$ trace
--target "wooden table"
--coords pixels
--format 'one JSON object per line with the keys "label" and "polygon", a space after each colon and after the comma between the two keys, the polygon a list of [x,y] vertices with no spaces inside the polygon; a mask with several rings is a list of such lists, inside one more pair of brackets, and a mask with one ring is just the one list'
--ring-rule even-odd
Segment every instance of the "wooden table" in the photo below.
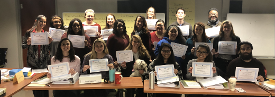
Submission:
{"label": "wooden table", "polygon": [[87,84],[79,84],[78,80],[75,84],[50,84],[50,87],[46,86],[42,87],[32,87],[28,86],[23,89],[26,90],[72,90],[89,89],[116,89],[133,88],[143,88],[143,85],[141,77],[123,77],[121,81],[121,84],[107,83],[103,83]]}
{"label": "wooden table", "polygon": [[274,97],[275,97],[275,90],[270,90],[272,91],[267,91]]}
{"label": "wooden table", "polygon": [[9,97],[13,95],[21,90],[30,83],[35,80],[47,74],[45,73],[38,73],[40,74],[36,74],[30,79],[25,79],[21,82],[17,84],[13,84],[13,81],[8,82],[4,82],[2,81],[0,85],[0,88],[6,88],[6,96],[4,97]]}
{"label": "wooden table", "polygon": [[144,85],[144,92],[147,93],[165,93],[182,94],[199,94],[216,95],[239,95],[256,96],[270,96],[270,93],[267,92],[256,85],[252,83],[238,83],[236,84],[236,88],[241,88],[245,90],[247,92],[245,93],[240,93],[235,90],[235,91],[224,90],[214,89],[184,89],[182,85],[180,85],[180,88],[170,88],[158,87],[155,83],[155,85],[154,89],[149,89],[149,81],[147,80],[145,80]]}

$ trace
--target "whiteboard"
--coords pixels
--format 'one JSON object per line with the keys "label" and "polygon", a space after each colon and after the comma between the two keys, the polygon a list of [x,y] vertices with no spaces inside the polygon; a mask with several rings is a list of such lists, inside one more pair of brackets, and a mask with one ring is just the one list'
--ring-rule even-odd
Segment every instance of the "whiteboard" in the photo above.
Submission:
{"label": "whiteboard", "polygon": [[252,52],[253,56],[265,57],[270,56],[268,57],[274,58],[275,54],[274,53],[274,44],[275,38],[274,33],[274,20],[275,14],[240,14],[228,13],[227,16],[227,20],[231,21],[232,22],[234,31],[236,35],[240,37],[241,41],[246,41],[251,42],[253,46],[253,50]]}

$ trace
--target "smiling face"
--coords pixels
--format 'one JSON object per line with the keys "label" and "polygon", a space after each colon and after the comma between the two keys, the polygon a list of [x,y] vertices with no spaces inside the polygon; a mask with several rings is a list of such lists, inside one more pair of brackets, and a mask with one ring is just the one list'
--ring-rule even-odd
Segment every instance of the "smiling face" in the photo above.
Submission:
{"label": "smiling face", "polygon": [[246,44],[244,44],[240,46],[240,52],[239,50],[240,57],[244,60],[248,60],[252,59],[252,47],[251,49],[250,45]]}
{"label": "smiling face", "polygon": [[156,27],[156,31],[159,32],[163,32],[164,30],[164,26],[163,22],[157,22]]}
{"label": "smiling face", "polygon": [[147,15],[149,18],[153,18],[155,15],[155,10],[153,8],[149,8],[147,14]]}
{"label": "smiling face", "polygon": [[102,53],[104,50],[104,44],[101,42],[95,42],[94,46],[95,44],[95,48],[94,48],[97,53]]}
{"label": "smiling face", "polygon": [[133,48],[139,48],[141,44],[139,40],[137,38],[133,38],[132,43]]}
{"label": "smiling face", "polygon": [[143,22],[144,22],[142,18],[140,17],[138,17],[136,21],[136,26],[139,30],[140,29],[143,27]]}
{"label": "smiling face", "polygon": [[77,34],[80,30],[80,25],[78,21],[74,21],[73,26],[72,24],[72,28],[75,34],[76,33]]}
{"label": "smiling face", "polygon": [[61,48],[62,52],[69,52],[70,48],[70,44],[69,40],[65,40],[61,42]]}
{"label": "smiling face", "polygon": [[122,22],[118,22],[117,27],[117,31],[121,34],[122,34],[124,30],[124,26]]}
{"label": "smiling face", "polygon": [[41,19],[36,21],[39,22],[37,24],[37,28],[41,28],[42,29],[46,24],[46,17],[41,17]]}
{"label": "smiling face", "polygon": [[107,22],[109,26],[110,24],[110,26],[114,24],[115,20],[113,16],[112,15],[108,15],[107,18]]}
{"label": "smiling face", "polygon": [[232,29],[231,25],[230,25],[227,23],[226,22],[223,26],[223,30],[224,34],[229,35],[231,34]]}
{"label": "smiling face", "polygon": [[177,38],[178,34],[178,30],[174,27],[170,29],[168,33],[170,41],[171,40],[175,40]]}
{"label": "smiling face", "polygon": [[196,59],[204,60],[205,60],[205,59],[208,55],[208,53],[206,49],[202,47],[199,47],[196,52],[196,56],[199,57]]}
{"label": "smiling face", "polygon": [[211,10],[209,13],[209,14],[208,18],[209,22],[216,22],[218,19],[218,12],[215,10]]}
{"label": "smiling face", "polygon": [[61,27],[62,23],[60,20],[61,19],[53,19],[52,22],[53,22],[53,26],[58,29]]}
{"label": "smiling face", "polygon": [[180,9],[178,10],[176,15],[177,19],[180,19],[181,20],[182,18],[183,20],[186,15],[183,10]]}
{"label": "smiling face", "polygon": [[195,34],[198,36],[202,36],[203,32],[203,28],[201,26],[197,25],[195,27]]}
{"label": "smiling face", "polygon": [[163,47],[161,51],[161,53],[164,59],[168,59],[170,57],[171,53],[171,49],[168,47]]}
{"label": "smiling face", "polygon": [[89,12],[85,14],[87,15],[85,17],[87,22],[93,22],[94,18],[94,13],[93,12]]}

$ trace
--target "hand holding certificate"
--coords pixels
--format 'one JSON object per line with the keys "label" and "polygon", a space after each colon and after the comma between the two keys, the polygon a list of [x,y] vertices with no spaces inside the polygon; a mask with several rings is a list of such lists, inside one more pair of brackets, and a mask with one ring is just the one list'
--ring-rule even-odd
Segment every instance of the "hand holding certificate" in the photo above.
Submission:
{"label": "hand holding certificate", "polygon": [[70,69],[69,67],[69,63],[67,62],[62,63],[53,65],[48,65],[49,73],[51,74],[51,78],[54,78],[52,79],[57,78],[67,77],[67,76],[71,74],[68,74]]}
{"label": "hand holding certificate", "polygon": [[192,65],[193,69],[192,70],[192,76],[199,77],[213,77],[213,69],[212,71],[213,63],[211,62],[193,62]]}
{"label": "hand holding certificate", "polygon": [[68,39],[72,42],[73,46],[73,47],[80,48],[84,48],[85,46],[85,41],[84,43],[85,39],[85,36],[73,35],[68,35]]}
{"label": "hand holding certificate", "polygon": [[84,26],[84,30],[86,31],[86,35],[90,36],[91,37],[97,37],[98,27],[96,26]]}
{"label": "hand holding certificate", "polygon": [[132,50],[124,50],[122,51],[116,51],[117,62],[120,63],[125,62],[129,62],[133,61],[133,54]]}
{"label": "hand holding certificate", "polygon": [[101,30],[101,35],[103,36],[103,40],[107,40],[110,35],[113,34],[113,29],[104,29],[106,30]]}
{"label": "hand holding certificate", "polygon": [[157,73],[157,80],[161,80],[171,78],[176,76],[174,72],[174,65],[173,64],[169,64],[167,65],[163,65],[155,66],[155,70]]}
{"label": "hand holding certificate", "polygon": [[236,51],[237,43],[236,41],[219,41],[218,46],[218,50],[219,54],[225,54],[236,55]]}
{"label": "hand holding certificate", "polygon": [[220,27],[219,25],[218,27],[214,27],[206,29],[205,30],[206,35],[211,38],[213,38],[219,35]]}
{"label": "hand holding certificate", "polygon": [[180,44],[172,42],[171,41],[171,45],[175,56],[179,57],[183,57],[181,56],[185,55],[186,51],[188,47],[189,46],[187,46]]}
{"label": "hand holding certificate", "polygon": [[49,31],[50,37],[52,37],[53,41],[60,41],[62,36],[65,32],[65,30],[58,29],[52,28],[49,29],[50,33]]}
{"label": "hand holding certificate", "polygon": [[90,69],[90,73],[95,72],[106,71],[110,70],[109,69],[108,65],[107,67],[108,63],[108,59],[90,59],[89,61]]}
{"label": "hand holding certificate", "polygon": [[181,30],[183,36],[189,36],[189,25],[186,25],[182,26],[178,26]]}
{"label": "hand holding certificate", "polygon": [[250,68],[236,67],[235,76],[237,79],[237,81],[249,81],[253,82],[258,81],[255,79],[259,76],[258,75],[259,68]]}
{"label": "hand holding certificate", "polygon": [[159,20],[157,19],[146,19],[148,29],[151,30],[156,30],[155,28],[156,22]]}
{"label": "hand holding certificate", "polygon": [[48,45],[49,43],[48,33],[31,33],[31,45]]}

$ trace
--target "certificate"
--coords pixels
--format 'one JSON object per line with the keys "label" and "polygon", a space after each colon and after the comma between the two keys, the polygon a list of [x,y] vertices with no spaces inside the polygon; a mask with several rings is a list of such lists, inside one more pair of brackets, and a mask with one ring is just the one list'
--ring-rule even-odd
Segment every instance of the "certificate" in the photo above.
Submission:
{"label": "certificate", "polygon": [[223,54],[236,55],[236,51],[237,43],[236,41],[219,41],[218,46],[218,50],[219,54]]}
{"label": "certificate", "polygon": [[155,29],[156,23],[158,20],[159,19],[157,19],[146,19],[148,29],[151,30],[157,30]]}
{"label": "certificate", "polygon": [[132,50],[124,50],[122,51],[116,51],[117,62],[120,63],[125,62],[123,61],[128,62],[134,61],[133,60],[133,54]]}
{"label": "certificate", "polygon": [[113,29],[104,29],[106,30],[101,30],[101,35],[103,36],[103,40],[107,40],[110,35],[113,34]]}
{"label": "certificate", "polygon": [[212,71],[213,63],[211,62],[192,62],[192,68],[193,66],[192,72],[192,76],[199,77],[213,77],[213,69]]}
{"label": "certificate", "polygon": [[189,25],[186,25],[182,26],[178,26],[181,30],[183,36],[189,36]]}
{"label": "certificate", "polygon": [[186,51],[188,47],[189,46],[187,46],[180,44],[172,42],[171,41],[171,45],[175,56],[179,57],[183,57],[181,56],[185,55]]}
{"label": "certificate", "polygon": [[48,33],[31,33],[31,45],[48,45],[49,44]]}
{"label": "certificate", "polygon": [[61,63],[52,65],[48,65],[49,73],[50,73],[52,78],[60,78],[70,75],[68,74],[70,69],[69,67],[69,63],[67,62],[63,62],[65,63]]}
{"label": "certificate", "polygon": [[80,48],[84,48],[85,46],[85,41],[84,43],[85,39],[85,36],[73,35],[68,35],[68,39],[72,42],[73,46],[73,47]]}
{"label": "certificate", "polygon": [[257,81],[256,77],[257,79],[258,75],[259,68],[250,68],[236,67],[235,76],[237,79],[237,81],[247,81],[256,82]]}
{"label": "certificate", "polygon": [[108,59],[90,59],[89,62],[90,69],[90,73],[95,72],[106,71],[110,70],[109,69],[108,65],[107,67],[108,63]]}
{"label": "certificate", "polygon": [[85,31],[86,31],[86,35],[90,36],[91,37],[97,37],[98,27],[99,26],[83,26]]}
{"label": "certificate", "polygon": [[206,35],[211,38],[213,38],[219,35],[220,30],[220,26],[216,27],[214,27],[206,29],[205,30]]}
{"label": "certificate", "polygon": [[157,73],[157,80],[161,80],[171,78],[176,76],[174,72],[174,65],[172,64],[166,64],[168,65],[163,65],[155,66],[155,70]]}
{"label": "certificate", "polygon": [[57,29],[50,29],[50,33],[49,31],[50,36],[53,40],[54,41],[60,41],[62,36],[65,32],[65,30]]}
{"label": "certificate", "polygon": [[210,52],[213,48],[213,43],[209,43],[201,42],[195,42],[195,48],[196,48],[200,45],[208,45],[210,49]]}

